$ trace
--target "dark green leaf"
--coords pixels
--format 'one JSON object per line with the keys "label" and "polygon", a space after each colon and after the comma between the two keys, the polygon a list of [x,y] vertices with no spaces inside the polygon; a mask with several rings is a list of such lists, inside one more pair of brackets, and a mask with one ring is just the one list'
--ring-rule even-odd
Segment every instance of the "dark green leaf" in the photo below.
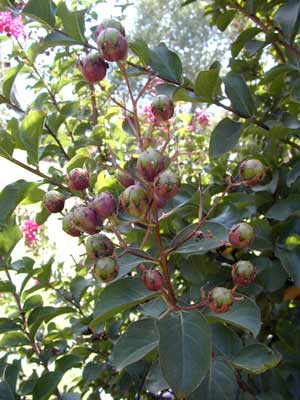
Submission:
{"label": "dark green leaf", "polygon": [[67,307],[63,307],[57,308],[50,306],[42,307],[44,306],[38,306],[31,312],[28,318],[28,323],[30,332],[33,337],[37,331],[39,327],[43,322],[47,322],[60,315],[61,315],[74,312],[73,308]]}
{"label": "dark green leaf", "polygon": [[195,87],[195,94],[201,97],[206,98],[208,103],[213,103],[215,97],[220,91],[221,80],[219,77],[219,69],[211,69],[207,71],[200,71],[196,78]]}
{"label": "dark green leaf", "polygon": [[81,298],[84,294],[88,287],[90,287],[92,283],[92,279],[85,279],[84,277],[78,276],[71,281],[70,288],[72,295],[75,301],[78,303],[80,302]]}
{"label": "dark green leaf", "polygon": [[217,26],[222,32],[225,31],[228,26],[233,19],[236,13],[236,11],[234,10],[229,10],[227,11],[219,14],[216,19],[216,24]]}
{"label": "dark green leaf", "polygon": [[[7,318],[0,318],[0,333],[4,333],[10,331],[12,331],[21,330],[21,329],[20,325],[19,325],[11,319]],[[0,290],[2,293],[1,289]]]}
{"label": "dark green leaf", "polygon": [[214,158],[219,156],[234,148],[237,144],[240,137],[242,124],[238,122],[230,120],[229,118],[225,118],[216,126],[211,135],[210,143],[209,148],[209,152],[210,158]]}
{"label": "dark green leaf", "polygon": [[28,162],[34,165],[38,164],[39,158],[39,152],[40,140],[43,128],[46,114],[42,111],[36,110],[31,110],[26,116],[23,120],[21,125],[20,138],[21,141],[28,154]]}
{"label": "dark green leaf", "polygon": [[147,44],[143,39],[138,38],[131,42],[130,42],[129,46],[133,53],[137,55],[143,64],[146,66],[149,64],[150,60],[150,51]]}
{"label": "dark green leaf", "polygon": [[117,370],[121,370],[129,365],[138,361],[158,346],[158,334],[156,330],[154,319],[144,319],[139,321],[138,321],[131,324],[115,344],[112,355],[112,360],[113,364]]}
{"label": "dark green leaf", "polygon": [[73,39],[83,43],[87,42],[86,41],[84,35],[84,22],[85,10],[75,11],[73,12],[69,11],[65,3],[64,2],[60,2],[58,7],[57,14],[61,19],[64,27],[64,32]]}
{"label": "dark green leaf", "polygon": [[[176,253],[185,254],[191,256],[191,255],[204,254],[213,249],[220,247],[220,241],[227,241],[228,237],[228,234],[224,226],[215,222],[210,222],[208,221],[202,225],[199,231],[205,234],[209,234],[211,233],[214,237],[206,237],[199,239],[195,238],[195,235],[181,246],[174,251]],[[184,237],[197,226],[194,224],[187,227],[178,234],[170,245],[175,246]]]}
{"label": "dark green leaf", "polygon": [[287,219],[290,215],[295,214],[299,215],[300,209],[300,195],[294,194],[290,194],[286,199],[280,200],[273,205],[266,214],[266,217],[269,218],[280,221],[283,221]]}
{"label": "dark green leaf", "polygon": [[225,313],[215,313],[211,310],[207,310],[206,315],[209,320],[213,322],[219,321],[231,324],[240,328],[248,330],[255,336],[257,336],[260,330],[261,326],[261,319],[260,310],[258,306],[250,299],[244,296],[243,300],[235,301],[233,305],[229,311]]}
{"label": "dark green leaf", "polygon": [[240,52],[246,43],[251,39],[257,35],[257,34],[262,31],[258,28],[254,27],[253,28],[249,28],[241,32],[237,39],[235,41],[231,46],[231,52],[233,57],[237,57]]}
{"label": "dark green leaf", "polygon": [[24,64],[23,63],[19,63],[18,65],[12,68],[10,68],[4,77],[2,87],[3,94],[6,98],[11,99],[11,91],[14,84],[16,78],[18,74],[23,67]]}
{"label": "dark green leaf", "polygon": [[238,74],[234,73],[230,73],[223,79],[225,86],[225,91],[227,95],[231,102],[232,108],[246,118],[252,116],[255,112],[255,106],[254,101],[250,92],[242,76]]}
{"label": "dark green leaf", "polygon": [[211,337],[210,328],[206,319],[200,312],[196,311],[190,312],[178,312],[169,314],[162,319],[157,321],[157,325],[159,332],[159,351],[160,363],[164,377],[179,398],[187,396],[195,390],[201,383],[208,371],[211,358]]}
{"label": "dark green leaf", "polygon": [[3,280],[0,280],[0,292],[5,293],[12,293],[16,291],[16,289],[15,287],[11,282]]}
{"label": "dark green leaf", "polygon": [[96,329],[100,323],[112,317],[116,314],[122,312],[155,296],[156,295],[146,289],[141,279],[128,277],[116,281],[105,288],[101,293],[95,305],[94,318],[90,325],[92,329]]}
{"label": "dark green leaf", "polygon": [[249,345],[242,349],[238,355],[234,357],[231,363],[235,368],[243,369],[250,373],[257,374],[261,374],[267,370],[276,366],[280,362],[281,358],[280,354],[274,351],[267,346],[261,343]]}
{"label": "dark green leaf", "polygon": [[0,380],[0,400],[16,400],[16,399],[7,382]]}
{"label": "dark green leaf", "polygon": [[32,400],[48,400],[50,396],[54,393],[64,373],[60,372],[47,372],[39,378],[34,387],[34,389],[32,395]]}
{"label": "dark green leaf", "polygon": [[155,394],[169,388],[169,386],[163,376],[160,365],[158,361],[156,361],[151,367],[148,374],[145,382],[145,386],[151,393]]}
{"label": "dark green leaf", "polygon": [[0,224],[6,224],[11,216],[17,205],[23,201],[26,197],[30,195],[30,192],[36,188],[36,183],[28,182],[24,180],[19,180],[8,185],[4,188],[0,194]]}
{"label": "dark green leaf", "polygon": [[[4,229],[0,231],[0,255],[2,256],[6,256],[10,255],[16,245],[22,237],[22,233],[20,229],[17,225],[7,225]],[[1,193],[0,195],[0,205],[1,203]]]}
{"label": "dark green leaf", "polygon": [[219,359],[214,359],[211,365],[211,368],[209,376],[202,383],[197,390],[188,397],[188,400],[198,400],[202,399],[209,400],[231,400],[235,399],[238,388],[237,382],[235,376],[233,369],[228,366],[225,362]]}
{"label": "dark green leaf", "polygon": [[30,343],[29,339],[23,333],[19,332],[10,332],[3,335],[0,341],[0,347],[15,347],[20,346],[29,345]]}
{"label": "dark green leaf", "polygon": [[73,368],[77,368],[81,367],[81,359],[77,356],[70,354],[68,354],[56,359],[55,364],[55,370],[58,371],[65,372]]}
{"label": "dark green leaf", "polygon": [[29,0],[29,1],[23,11],[23,13],[28,15],[34,19],[35,19],[41,22],[41,23],[45,23],[51,27],[55,25],[55,12],[56,10],[52,0],[42,0],[44,1],[36,0]]}
{"label": "dark green leaf", "polygon": [[182,79],[182,65],[180,59],[177,54],[169,50],[165,44],[161,43],[156,47],[152,50],[150,50],[150,65],[153,70],[159,74],[162,78],[180,83],[181,83]]}
{"label": "dark green leaf", "polygon": [[213,347],[223,356],[228,359],[230,359],[239,352],[242,348],[242,341],[238,335],[237,335],[233,329],[223,324],[218,323],[212,325]]}
{"label": "dark green leaf", "polygon": [[275,15],[274,19],[280,27],[284,34],[287,39],[291,39],[297,32],[299,28],[300,20],[300,4],[298,0],[286,0],[282,6],[279,9]]}

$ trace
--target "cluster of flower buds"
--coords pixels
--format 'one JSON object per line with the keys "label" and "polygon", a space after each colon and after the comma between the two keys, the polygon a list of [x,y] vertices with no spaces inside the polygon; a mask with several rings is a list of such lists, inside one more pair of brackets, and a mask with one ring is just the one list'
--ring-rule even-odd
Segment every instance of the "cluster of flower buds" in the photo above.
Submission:
{"label": "cluster of flower buds", "polygon": [[[103,226],[103,221],[117,212],[117,204],[113,195],[108,192],[102,192],[95,196],[92,200],[75,207],[64,215],[62,221],[62,228],[68,234],[74,237],[78,237],[85,233],[92,235],[87,238],[86,243],[86,250],[89,260],[94,260],[94,273],[95,277],[100,278],[102,281],[107,282],[113,279],[118,275],[119,267],[114,256],[113,258],[114,247],[109,238],[99,233]],[[82,191],[86,189],[90,186],[90,176],[87,170],[79,168],[74,168],[66,177],[67,184],[72,191]],[[59,191],[51,190],[45,194],[44,205],[51,213],[61,212],[65,204],[65,198]]]}
{"label": "cluster of flower buds", "polygon": [[108,19],[101,22],[96,29],[95,34],[99,53],[90,53],[83,59],[78,61],[78,66],[85,80],[91,83],[95,83],[104,79],[106,75],[108,64],[107,62],[118,62],[124,60],[126,60],[128,52],[128,45],[124,28],[119,21],[112,19]]}

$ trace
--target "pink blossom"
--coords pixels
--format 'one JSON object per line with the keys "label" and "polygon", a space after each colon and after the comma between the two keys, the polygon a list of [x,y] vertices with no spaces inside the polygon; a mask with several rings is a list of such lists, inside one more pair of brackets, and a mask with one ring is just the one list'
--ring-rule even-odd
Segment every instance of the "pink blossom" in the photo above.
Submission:
{"label": "pink blossom", "polygon": [[22,17],[23,16],[19,15],[15,18],[13,18],[12,13],[8,11],[3,11],[5,12],[0,12],[0,33],[6,33],[8,37],[9,36],[13,36],[13,37],[17,38],[21,36],[25,37],[25,33],[24,26],[22,21]]}
{"label": "pink blossom", "polygon": [[35,244],[37,239],[36,234],[39,229],[40,229],[40,225],[39,225],[32,220],[30,219],[28,219],[24,221],[24,222],[21,229],[24,235],[25,240],[27,245],[31,248],[34,247]]}
{"label": "pink blossom", "polygon": [[211,118],[209,114],[206,110],[202,110],[200,111],[196,111],[196,119],[199,124],[204,127],[205,127],[211,124]]}
{"label": "pink blossom", "polygon": [[188,126],[188,130],[191,132],[195,132],[196,128],[195,124],[193,123]]}
{"label": "pink blossom", "polygon": [[142,116],[146,119],[148,123],[150,123],[154,124],[158,122],[156,118],[152,112],[151,107],[150,105],[146,105],[142,110]]}

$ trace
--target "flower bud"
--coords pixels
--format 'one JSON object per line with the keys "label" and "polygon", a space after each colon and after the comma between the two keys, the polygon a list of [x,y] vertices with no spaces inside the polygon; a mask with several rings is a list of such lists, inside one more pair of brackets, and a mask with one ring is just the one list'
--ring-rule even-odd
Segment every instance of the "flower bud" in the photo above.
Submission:
{"label": "flower bud", "polygon": [[90,83],[95,83],[100,81],[104,79],[106,75],[107,67],[107,65],[105,61],[101,58],[99,54],[89,54],[86,58],[82,60],[78,60],[78,64],[77,64],[85,80]]}
{"label": "flower bud", "polygon": [[165,199],[169,199],[175,196],[176,196],[179,191],[180,187],[180,180],[178,176],[173,172],[170,170],[166,170],[159,174],[155,180],[154,184],[154,188],[155,194],[157,197]]}
{"label": "flower bud", "polygon": [[134,185],[130,186],[123,191],[120,196],[120,202],[122,209],[132,216],[135,217],[143,217],[147,213],[149,206],[149,202],[147,193],[143,187],[139,183]]}
{"label": "flower bud", "polygon": [[71,236],[75,237],[79,237],[81,234],[81,232],[75,227],[74,220],[73,212],[70,212],[64,216],[62,220],[62,228],[65,232]]}
{"label": "flower bud", "polygon": [[118,20],[114,19],[105,19],[99,24],[95,32],[95,35],[96,39],[98,38],[99,34],[103,31],[108,28],[113,28],[117,30],[124,36],[126,36],[125,34],[125,30],[121,23]]}
{"label": "flower bud", "polygon": [[98,279],[102,280],[104,282],[109,282],[113,280],[118,276],[119,270],[119,266],[115,258],[111,257],[104,257],[102,258],[98,258],[95,264],[94,269],[94,276]]}
{"label": "flower bud", "polygon": [[123,170],[118,170],[117,173],[117,180],[120,184],[121,185],[125,188],[130,187],[128,186],[134,185],[135,181],[134,180],[130,175],[129,173]]}
{"label": "flower bud", "polygon": [[151,105],[151,109],[153,114],[156,118],[157,120],[162,121],[166,121],[170,119],[173,116],[174,112],[174,104],[171,98],[165,95],[159,95],[153,99]]}
{"label": "flower bud", "polygon": [[243,260],[241,260],[232,266],[232,277],[235,284],[241,285],[245,285],[249,284],[255,280],[256,274],[256,269],[254,265],[249,261]]}
{"label": "flower bud", "polygon": [[118,62],[127,58],[128,48],[128,44],[126,39],[117,29],[111,28],[105,28],[99,35],[97,39],[97,44],[100,52],[104,59],[108,61],[114,61]]}
{"label": "flower bud", "polygon": [[241,180],[249,186],[253,186],[260,182],[264,177],[265,175],[265,167],[259,160],[255,159],[250,159],[242,162],[240,166],[240,176]]}
{"label": "flower bud", "polygon": [[164,279],[162,275],[159,270],[145,270],[143,274],[143,281],[148,290],[153,291],[157,291],[161,290],[164,285]]}
{"label": "flower bud", "polygon": [[100,231],[102,227],[102,223],[101,222],[98,218],[96,212],[90,207],[85,206],[82,206],[75,208],[73,212],[73,218],[75,226],[78,230],[85,232],[92,235]]}
{"label": "flower bud", "polygon": [[85,244],[87,255],[88,257],[92,258],[105,257],[110,256],[113,254],[114,250],[114,246],[110,239],[106,236],[102,234],[94,234],[96,235],[89,236],[86,241]]}
{"label": "flower bud", "polygon": [[230,230],[229,235],[229,242],[236,248],[241,249],[245,247],[249,246],[255,235],[254,230],[252,226],[246,223],[242,222],[233,226]]}
{"label": "flower bud", "polygon": [[57,213],[63,210],[65,202],[65,199],[63,195],[59,192],[55,190],[50,190],[45,194],[43,202],[44,207],[51,213]]}
{"label": "flower bud", "polygon": [[158,174],[165,168],[167,162],[164,156],[158,151],[150,147],[145,150],[145,151],[141,153],[138,159],[136,168],[140,176],[141,176],[146,180],[152,182]]}
{"label": "flower bud", "polygon": [[90,178],[89,173],[87,170],[79,168],[74,168],[76,169],[71,170],[67,176],[66,178],[68,186],[71,190],[81,191],[88,188],[90,183]]}
{"label": "flower bud", "polygon": [[94,198],[91,205],[92,207],[95,211],[99,219],[103,221],[104,220],[110,216],[116,213],[116,207],[117,207],[115,198],[114,197],[111,193],[107,192],[102,192]]}
{"label": "flower bud", "polygon": [[228,289],[223,287],[216,287],[210,291],[208,298],[209,306],[211,310],[217,313],[224,313],[228,311],[232,305],[234,300],[232,292]]}

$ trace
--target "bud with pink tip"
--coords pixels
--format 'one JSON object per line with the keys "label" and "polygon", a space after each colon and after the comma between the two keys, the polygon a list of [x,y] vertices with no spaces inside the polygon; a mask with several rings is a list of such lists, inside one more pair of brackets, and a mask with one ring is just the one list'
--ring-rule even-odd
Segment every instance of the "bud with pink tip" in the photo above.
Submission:
{"label": "bud with pink tip", "polygon": [[162,121],[166,121],[170,119],[173,116],[174,112],[174,104],[171,98],[165,95],[159,95],[153,99],[151,105],[151,110],[157,120]]}
{"label": "bud with pink tip", "polygon": [[75,237],[79,237],[81,234],[81,232],[75,227],[74,220],[73,212],[70,212],[65,215],[64,216],[62,220],[62,228],[65,232],[71,236]]}
{"label": "bud with pink tip", "polygon": [[134,185],[135,181],[134,180],[129,173],[124,170],[118,170],[117,173],[117,179],[120,184],[125,188],[130,187],[128,186]]}
{"label": "bud with pink tip", "polygon": [[236,248],[241,249],[245,247],[249,246],[255,235],[254,230],[252,226],[246,223],[242,222],[233,226],[230,230],[229,235],[229,242]]}
{"label": "bud with pink tip", "polygon": [[240,166],[240,174],[241,180],[249,186],[253,186],[260,182],[264,177],[265,175],[265,167],[259,160],[255,159],[250,159],[242,162]]}
{"label": "bud with pink tip", "polygon": [[166,167],[167,162],[164,156],[158,151],[151,147],[148,147],[145,151],[141,153],[138,159],[136,168],[139,175],[143,177],[146,181],[153,181],[158,174]]}
{"label": "bud with pink tip", "polygon": [[126,39],[117,29],[111,28],[107,28],[102,31],[99,35],[97,39],[97,44],[100,52],[104,59],[108,61],[114,61],[118,62],[127,58],[128,50],[128,44]]}
{"label": "bud with pink tip", "polygon": [[76,208],[75,208],[73,212],[73,220],[76,228],[81,231],[92,235],[100,231],[102,227],[102,223],[101,222],[97,216],[96,212],[90,207],[84,206],[80,206]]}
{"label": "bud with pink tip", "polygon": [[91,205],[92,207],[95,211],[99,219],[103,221],[105,219],[114,214],[115,214],[116,210],[116,201],[114,197],[111,193],[107,192],[102,192],[94,198]]}
{"label": "bud with pink tip", "polygon": [[119,270],[119,266],[115,258],[111,257],[104,257],[102,258],[98,258],[95,264],[94,269],[94,276],[104,282],[109,282],[113,280],[118,276]]}
{"label": "bud with pink tip", "polygon": [[249,284],[255,280],[256,276],[256,269],[254,265],[249,261],[245,260],[241,260],[232,266],[232,277],[235,284],[240,285],[245,285]]}
{"label": "bud with pink tip", "polygon": [[170,170],[166,170],[159,174],[155,180],[154,185],[155,195],[160,198],[167,199],[169,199],[175,196],[176,196],[179,191],[180,187],[180,180],[178,176],[173,172]]}
{"label": "bud with pink tip", "polygon": [[111,240],[106,236],[102,234],[94,234],[96,235],[89,236],[86,241],[85,244],[86,250],[88,257],[95,259],[94,258],[111,256],[113,254],[114,250],[114,246]]}
{"label": "bud with pink tip", "polygon": [[98,38],[99,34],[103,31],[108,28],[113,28],[117,30],[124,36],[126,36],[124,27],[122,25],[118,20],[114,19],[105,19],[99,24],[95,32],[95,35],[96,39]]}
{"label": "bud with pink tip", "polygon": [[143,281],[148,290],[153,291],[157,291],[161,290],[164,285],[164,279],[162,275],[159,270],[145,270],[143,273]]}
{"label": "bud with pink tip", "polygon": [[71,190],[81,191],[88,188],[90,183],[90,177],[89,173],[86,169],[76,168],[72,170],[71,170],[67,176],[66,178],[68,185]]}
{"label": "bud with pink tip", "polygon": [[217,313],[224,313],[228,311],[232,305],[234,301],[233,295],[231,291],[231,290],[228,289],[223,287],[216,287],[210,291],[208,298],[208,304],[211,310]]}
{"label": "bud with pink tip", "polygon": [[147,213],[149,206],[149,202],[147,193],[145,189],[139,184],[134,185],[130,186],[123,191],[120,196],[120,202],[122,209],[134,217],[143,217]]}
{"label": "bud with pink tip", "polygon": [[57,213],[62,211],[64,207],[65,201],[65,199],[63,195],[59,192],[55,190],[50,190],[45,194],[43,202],[45,208],[51,213]]}
{"label": "bud with pink tip", "polygon": [[107,67],[107,65],[105,61],[101,58],[99,54],[89,54],[87,57],[82,60],[79,59],[77,64],[83,76],[87,82],[91,83],[95,83],[100,81],[104,79],[106,75]]}

